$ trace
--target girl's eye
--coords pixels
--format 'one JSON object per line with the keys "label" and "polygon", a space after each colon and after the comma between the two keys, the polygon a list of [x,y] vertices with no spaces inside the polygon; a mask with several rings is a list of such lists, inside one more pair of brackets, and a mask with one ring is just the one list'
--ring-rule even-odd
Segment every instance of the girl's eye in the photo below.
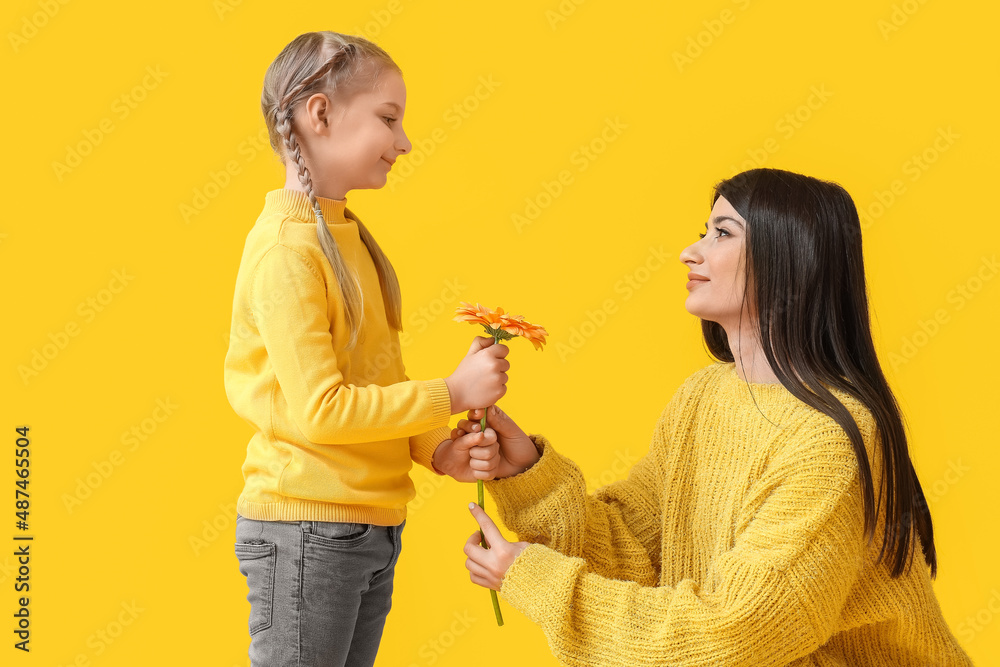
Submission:
{"label": "girl's eye", "polygon": [[390,117],[383,117],[384,120],[390,125],[397,120],[395,119],[397,118]]}

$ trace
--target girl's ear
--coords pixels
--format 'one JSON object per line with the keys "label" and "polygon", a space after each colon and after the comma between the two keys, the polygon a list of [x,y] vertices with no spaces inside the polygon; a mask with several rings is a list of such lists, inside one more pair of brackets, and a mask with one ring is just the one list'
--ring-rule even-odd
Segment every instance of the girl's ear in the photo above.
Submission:
{"label": "girl's ear", "polygon": [[329,127],[329,118],[332,108],[331,102],[326,94],[322,93],[314,93],[306,102],[304,106],[306,111],[307,118],[306,123],[310,129],[317,133],[321,132]]}

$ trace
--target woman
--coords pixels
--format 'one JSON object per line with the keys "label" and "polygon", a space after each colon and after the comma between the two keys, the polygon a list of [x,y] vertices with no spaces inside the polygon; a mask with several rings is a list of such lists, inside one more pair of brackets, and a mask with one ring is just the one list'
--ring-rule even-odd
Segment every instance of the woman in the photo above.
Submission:
{"label": "woman", "polygon": [[[486,439],[500,444],[471,450],[472,460],[448,462],[448,466],[470,466],[487,479],[502,519],[524,542],[508,543],[478,506],[471,507],[492,548],[480,548],[477,531],[464,546],[472,582],[493,589],[542,628],[557,659],[568,665],[970,665],[970,661],[945,624],[930,582],[937,571],[931,517],[909,456],[899,408],[879,366],[871,336],[858,214],[849,194],[838,185],[786,171],[755,168],[716,185],[712,212],[701,239],[681,252],[681,261],[690,268],[686,309],[701,318],[705,342],[717,362],[693,374],[674,395],[656,427],[648,454],[623,479],[588,496],[581,471],[542,436],[528,436],[498,408],[489,409]],[[479,426],[463,419],[457,431],[475,431]]]}

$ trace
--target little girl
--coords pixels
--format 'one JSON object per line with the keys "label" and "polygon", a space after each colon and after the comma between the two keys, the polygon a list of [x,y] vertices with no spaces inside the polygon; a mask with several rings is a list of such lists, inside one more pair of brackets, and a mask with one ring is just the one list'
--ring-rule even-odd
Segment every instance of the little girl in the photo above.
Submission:
{"label": "little girl", "polygon": [[[382,188],[395,160],[412,147],[402,127],[406,91],[399,69],[386,52],[366,39],[326,31],[302,34],[285,47],[266,71],[261,102],[272,146],[286,166],[286,187],[266,193],[263,210],[247,237],[235,287],[231,342],[225,361],[225,389],[232,408],[254,428],[242,469],[246,484],[237,502],[236,554],[249,588],[250,659],[253,665],[372,665],[391,603],[392,583],[408,501],[416,495],[408,474],[412,460],[431,468],[437,452],[484,444],[492,435],[451,441],[447,427],[450,415],[494,403],[505,393],[508,349],[480,336],[450,376],[426,381],[412,381],[405,375],[398,338],[401,322],[400,288],[393,267],[363,223],[346,208],[346,192],[359,188]],[[476,478],[470,469],[463,482]]]}

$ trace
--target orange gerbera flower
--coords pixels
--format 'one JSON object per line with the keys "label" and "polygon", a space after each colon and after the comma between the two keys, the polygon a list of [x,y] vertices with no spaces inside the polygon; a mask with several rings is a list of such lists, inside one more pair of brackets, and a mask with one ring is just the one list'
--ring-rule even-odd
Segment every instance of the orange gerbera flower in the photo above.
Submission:
{"label": "orange gerbera flower", "polygon": [[455,321],[477,323],[483,325],[488,335],[494,337],[495,341],[508,340],[517,336],[524,337],[532,343],[536,350],[541,349],[546,340],[548,333],[543,327],[530,323],[522,316],[516,316],[506,313],[500,306],[493,310],[482,306],[478,303],[474,305],[463,301],[456,311]]}
{"label": "orange gerbera flower", "polygon": [[546,341],[547,331],[541,326],[532,324],[520,316],[513,316],[505,315],[501,317],[501,329],[516,336],[520,336],[532,343],[536,350],[540,350]]}

